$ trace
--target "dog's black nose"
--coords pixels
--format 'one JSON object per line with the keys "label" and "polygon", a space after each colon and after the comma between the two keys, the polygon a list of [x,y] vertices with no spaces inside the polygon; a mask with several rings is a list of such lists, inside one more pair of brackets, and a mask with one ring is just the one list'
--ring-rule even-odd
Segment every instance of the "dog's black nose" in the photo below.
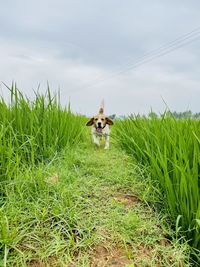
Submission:
{"label": "dog's black nose", "polygon": [[101,122],[98,122],[98,127],[101,128]]}

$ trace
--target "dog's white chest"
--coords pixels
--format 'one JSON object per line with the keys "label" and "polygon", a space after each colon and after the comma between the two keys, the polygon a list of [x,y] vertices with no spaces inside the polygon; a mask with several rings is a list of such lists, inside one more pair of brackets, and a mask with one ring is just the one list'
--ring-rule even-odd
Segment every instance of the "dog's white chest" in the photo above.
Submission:
{"label": "dog's white chest", "polygon": [[105,149],[108,149],[109,147],[109,138],[110,132],[109,125],[107,125],[100,131],[96,131],[98,130],[94,127],[92,127],[92,134],[94,142],[97,146],[101,145],[99,144],[99,140],[97,139],[105,138],[106,142],[105,145]]}

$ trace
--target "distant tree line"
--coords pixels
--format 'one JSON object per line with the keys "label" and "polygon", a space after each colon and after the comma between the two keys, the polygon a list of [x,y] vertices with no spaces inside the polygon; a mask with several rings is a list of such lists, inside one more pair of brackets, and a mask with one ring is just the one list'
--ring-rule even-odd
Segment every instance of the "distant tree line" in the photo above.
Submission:
{"label": "distant tree line", "polygon": [[133,117],[154,118],[158,118],[163,116],[164,114],[173,116],[175,118],[180,119],[187,118],[196,119],[200,119],[200,112],[198,113],[192,113],[191,109],[186,111],[182,112],[173,111],[175,112],[167,111],[162,114],[158,114],[152,111],[147,115],[136,114],[132,114],[128,116],[122,115],[118,116],[115,114],[110,115],[109,117],[114,120],[115,119],[126,119],[128,117]]}
{"label": "distant tree line", "polygon": [[[175,112],[167,111],[164,113],[167,115],[171,115],[176,118],[178,119],[187,118],[200,119],[200,112],[198,113],[192,113],[192,111],[190,110],[186,110],[188,111],[181,112],[173,111]],[[164,114],[158,115],[154,112],[151,111],[148,115],[148,117],[159,117],[163,115]]]}

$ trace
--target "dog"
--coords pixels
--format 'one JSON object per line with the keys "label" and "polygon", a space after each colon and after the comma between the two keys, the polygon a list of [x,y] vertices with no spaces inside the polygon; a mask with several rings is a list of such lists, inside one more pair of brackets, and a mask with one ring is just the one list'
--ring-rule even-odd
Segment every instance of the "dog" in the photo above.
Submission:
{"label": "dog", "polygon": [[86,124],[86,126],[92,126],[92,137],[95,145],[100,146],[99,139],[100,138],[104,137],[105,139],[106,140],[104,149],[109,149],[110,131],[110,125],[113,125],[113,121],[111,119],[104,115],[104,108],[102,105],[99,110],[99,113],[90,119]]}

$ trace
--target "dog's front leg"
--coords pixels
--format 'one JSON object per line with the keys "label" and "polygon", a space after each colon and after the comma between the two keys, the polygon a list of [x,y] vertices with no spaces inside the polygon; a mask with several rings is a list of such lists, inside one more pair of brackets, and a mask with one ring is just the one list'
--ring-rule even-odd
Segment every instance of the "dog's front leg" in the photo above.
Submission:
{"label": "dog's front leg", "polygon": [[109,149],[109,139],[110,139],[109,135],[106,135],[106,141],[104,149]]}
{"label": "dog's front leg", "polygon": [[99,141],[96,135],[96,134],[93,133],[92,135],[93,139],[95,145],[100,146]]}

